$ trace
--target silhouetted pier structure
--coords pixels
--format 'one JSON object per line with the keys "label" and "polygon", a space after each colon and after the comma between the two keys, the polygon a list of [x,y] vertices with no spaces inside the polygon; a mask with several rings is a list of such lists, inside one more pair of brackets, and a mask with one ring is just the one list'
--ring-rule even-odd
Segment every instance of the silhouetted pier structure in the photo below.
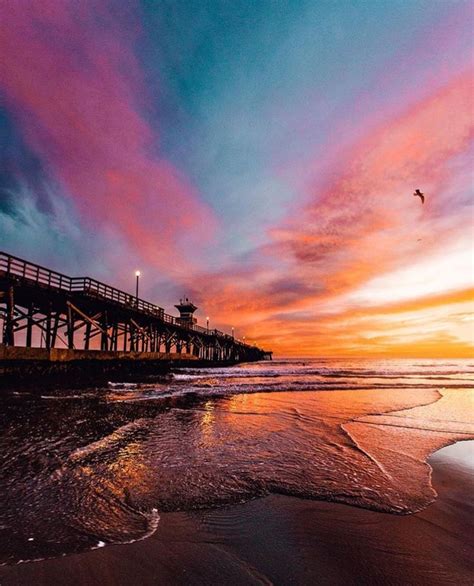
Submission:
{"label": "silhouetted pier structure", "polygon": [[49,359],[70,360],[77,358],[114,358],[140,360],[160,359],[196,360],[227,363],[253,361],[269,358],[271,354],[220,331],[199,326],[193,316],[196,307],[185,298],[176,306],[180,312],[180,317],[169,316],[163,308],[108,285],[87,277],[73,278],[0,251],[0,318],[3,322],[2,341],[3,358],[27,357],[29,348],[31,356],[40,356],[39,347],[48,352]]}

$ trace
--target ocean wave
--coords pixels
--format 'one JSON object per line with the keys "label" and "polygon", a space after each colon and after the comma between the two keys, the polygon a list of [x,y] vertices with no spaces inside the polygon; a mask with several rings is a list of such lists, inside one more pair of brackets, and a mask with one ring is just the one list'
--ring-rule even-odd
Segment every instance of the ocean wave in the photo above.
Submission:
{"label": "ocean wave", "polygon": [[191,372],[177,372],[173,373],[173,381],[191,381],[198,378],[209,377],[224,379],[235,378],[276,378],[293,376],[298,377],[302,377],[317,376],[331,378],[407,378],[433,376],[445,377],[448,378],[456,376],[467,376],[471,375],[474,383],[474,373],[468,372],[458,369],[450,371],[444,370],[432,370],[431,372],[412,370],[392,370],[388,371],[380,370],[355,370],[333,369],[318,368],[301,370],[295,369],[287,369],[279,371],[260,369],[245,370],[229,369],[225,370],[197,369]]}

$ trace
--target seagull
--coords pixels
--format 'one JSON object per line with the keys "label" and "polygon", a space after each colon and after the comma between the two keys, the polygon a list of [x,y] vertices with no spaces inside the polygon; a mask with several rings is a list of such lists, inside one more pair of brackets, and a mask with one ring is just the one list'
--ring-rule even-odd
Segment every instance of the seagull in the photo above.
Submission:
{"label": "seagull", "polygon": [[423,193],[418,189],[417,188],[413,194],[413,196],[419,196],[423,205],[425,198]]}

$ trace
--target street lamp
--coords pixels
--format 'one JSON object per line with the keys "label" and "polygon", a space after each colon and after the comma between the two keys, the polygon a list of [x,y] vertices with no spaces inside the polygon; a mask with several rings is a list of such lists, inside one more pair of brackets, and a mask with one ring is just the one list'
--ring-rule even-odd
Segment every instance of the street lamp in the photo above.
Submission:
{"label": "street lamp", "polygon": [[232,327],[232,339],[234,339],[234,327]]}
{"label": "street lamp", "polygon": [[136,297],[138,300],[139,284],[139,280],[141,273],[138,269],[135,273],[136,279]]}
{"label": "street lamp", "polygon": [[209,333],[209,317],[206,317],[207,327],[207,333]]}

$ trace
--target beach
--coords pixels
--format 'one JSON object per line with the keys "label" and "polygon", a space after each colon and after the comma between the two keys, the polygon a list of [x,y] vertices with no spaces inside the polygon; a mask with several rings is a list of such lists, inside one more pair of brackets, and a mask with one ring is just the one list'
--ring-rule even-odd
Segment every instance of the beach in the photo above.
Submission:
{"label": "beach", "polygon": [[159,531],[148,539],[129,545],[107,547],[85,553],[42,562],[0,568],[0,580],[5,586],[65,584],[75,585],[96,584],[238,584],[396,584],[467,585],[472,583],[474,552],[471,539],[474,515],[472,497],[474,482],[473,452],[474,444],[470,442],[445,448],[431,458],[434,485],[438,493],[438,499],[424,511],[410,516],[399,517],[332,503],[317,502],[282,496],[273,496],[213,511],[162,514]]}
{"label": "beach", "polygon": [[472,434],[472,366],[465,362],[344,363],[286,362],[218,369],[197,369],[176,373],[172,381],[111,385],[106,389],[15,391],[3,399],[9,424],[3,444],[2,487],[7,496],[1,510],[0,544],[5,565],[0,568],[0,582],[5,585],[94,584],[472,584],[473,572],[472,528],[474,464]]}

